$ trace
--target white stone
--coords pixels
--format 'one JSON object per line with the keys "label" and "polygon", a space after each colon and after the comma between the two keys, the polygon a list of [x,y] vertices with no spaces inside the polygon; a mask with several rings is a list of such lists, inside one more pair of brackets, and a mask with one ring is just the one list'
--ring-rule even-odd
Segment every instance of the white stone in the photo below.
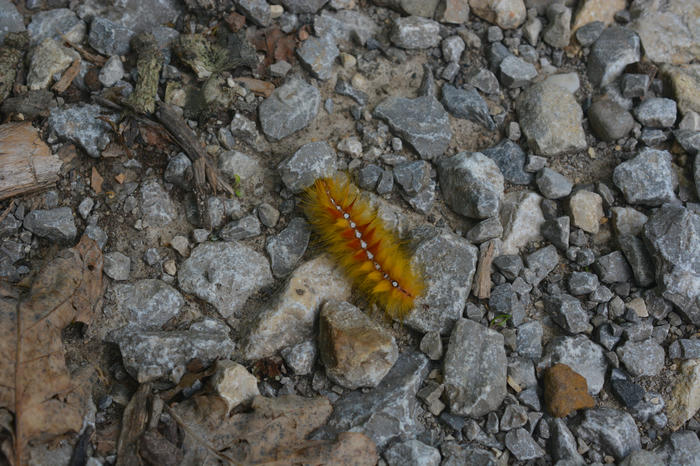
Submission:
{"label": "white stone", "polygon": [[502,248],[502,254],[518,254],[521,248],[530,242],[542,239],[540,229],[545,220],[540,205],[543,197],[533,192],[521,191],[506,194],[502,202],[500,217],[504,230]]}
{"label": "white stone", "polygon": [[234,408],[240,404],[251,400],[256,396],[260,394],[257,384],[258,382],[255,376],[249,373],[244,366],[229,360],[220,360],[216,362],[216,370],[210,382],[215,392],[227,403],[229,413]]}

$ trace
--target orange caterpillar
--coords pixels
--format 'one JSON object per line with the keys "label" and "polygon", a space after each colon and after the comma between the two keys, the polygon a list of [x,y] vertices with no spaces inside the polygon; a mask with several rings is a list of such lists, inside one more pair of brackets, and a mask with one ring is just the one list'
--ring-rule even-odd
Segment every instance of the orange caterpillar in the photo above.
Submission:
{"label": "orange caterpillar", "polygon": [[383,308],[388,316],[395,319],[403,319],[409,314],[414,304],[414,300],[423,293],[424,284],[420,276],[410,265],[410,257],[401,245],[395,233],[387,228],[369,202],[349,180],[343,173],[331,178],[317,179],[314,184],[306,190],[303,205],[303,209],[310,223],[327,249],[342,266],[355,285],[367,296],[369,300]]}

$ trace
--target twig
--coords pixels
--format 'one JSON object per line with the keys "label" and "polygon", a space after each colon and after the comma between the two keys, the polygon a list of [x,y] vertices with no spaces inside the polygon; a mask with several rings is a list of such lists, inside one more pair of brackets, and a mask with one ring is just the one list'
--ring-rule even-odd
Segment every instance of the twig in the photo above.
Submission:
{"label": "twig", "polygon": [[100,55],[89,52],[83,48],[79,45],[74,43],[67,38],[64,34],[59,31],[58,32],[63,41],[67,43],[70,47],[76,50],[82,57],[91,62],[97,65],[102,66],[106,63],[107,59]]}
{"label": "twig", "polygon": [[59,81],[56,82],[52,88],[52,90],[59,93],[63,93],[71,84],[76,76],[79,74],[81,66],[81,61],[80,57],[76,57],[76,58],[71,65],[63,74]]}
{"label": "twig", "polygon": [[10,203],[6,209],[0,215],[0,223],[8,216],[10,212],[14,207],[15,200],[13,198],[10,202]]}
{"label": "twig", "polygon": [[486,299],[490,297],[491,287],[491,269],[495,248],[495,241],[491,240],[485,248],[481,248],[479,258],[473,290],[475,296],[480,299]]}

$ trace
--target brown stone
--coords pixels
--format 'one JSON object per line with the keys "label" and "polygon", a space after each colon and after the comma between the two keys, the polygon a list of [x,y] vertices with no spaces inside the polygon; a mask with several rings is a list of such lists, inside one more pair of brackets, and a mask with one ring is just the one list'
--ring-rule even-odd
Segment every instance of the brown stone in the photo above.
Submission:
{"label": "brown stone", "polygon": [[572,33],[582,26],[594,21],[601,21],[607,25],[614,24],[614,14],[618,11],[625,9],[626,5],[626,0],[585,0],[580,6],[575,15],[574,23],[571,29]]}
{"label": "brown stone", "polygon": [[544,375],[544,399],[546,408],[549,413],[556,417],[564,417],[573,411],[585,408],[593,408],[595,405],[595,401],[589,394],[586,379],[582,376],[574,371],[567,365],[558,363],[547,369]]}

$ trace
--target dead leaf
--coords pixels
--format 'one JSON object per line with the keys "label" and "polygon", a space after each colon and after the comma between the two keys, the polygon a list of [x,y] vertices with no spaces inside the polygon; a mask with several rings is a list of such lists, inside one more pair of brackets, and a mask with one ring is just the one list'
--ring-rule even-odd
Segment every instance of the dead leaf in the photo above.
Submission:
{"label": "dead leaf", "polygon": [[245,16],[239,14],[234,11],[224,18],[224,20],[229,28],[233,32],[237,32],[245,26],[245,20],[246,22]]}
{"label": "dead leaf", "polygon": [[101,157],[106,158],[115,158],[127,155],[127,152],[123,146],[119,144],[114,142],[110,142],[105,149],[101,152]]}
{"label": "dead leaf", "polygon": [[140,135],[145,144],[161,151],[166,151],[172,142],[170,138],[162,127],[151,125],[139,125],[139,131]]}
{"label": "dead leaf", "polygon": [[188,458],[195,463],[204,463],[206,458],[216,452],[216,456],[226,455],[234,464],[347,464],[374,465],[378,459],[375,444],[363,434],[341,434],[335,441],[306,441],[307,436],[326,422],[333,408],[325,397],[306,398],[295,395],[286,395],[275,398],[256,396],[251,403],[252,412],[227,416],[227,405],[220,397],[201,395],[174,406],[170,411],[186,432],[183,449],[194,457]]}
{"label": "dead leaf", "polygon": [[293,34],[285,35],[276,25],[268,28],[262,29],[257,32],[251,40],[256,50],[264,52],[266,55],[264,66],[267,67],[274,62],[283,60],[292,64],[296,61],[294,53],[297,46],[297,40]]}
{"label": "dead leaf", "polygon": [[100,194],[102,191],[102,186],[104,179],[93,165],[91,176],[91,186],[93,190],[94,190],[96,194]]}
{"label": "dead leaf", "polygon": [[142,384],[132,397],[124,411],[122,418],[121,432],[119,437],[117,449],[117,466],[136,464],[140,464],[138,457],[138,439],[145,431],[148,423],[149,413],[149,407],[152,397],[150,384]]}
{"label": "dead leaf", "polygon": [[24,464],[27,443],[47,441],[67,433],[80,431],[86,409],[84,383],[73,379],[67,369],[61,335],[62,330],[72,322],[89,323],[102,302],[102,254],[96,243],[85,235],[75,247],[63,251],[38,274],[26,296],[7,284],[0,283],[0,352],[3,356],[0,360],[0,407],[14,412],[14,449],[15,465]]}
{"label": "dead leaf", "polygon": [[123,184],[126,178],[127,177],[123,174],[125,173],[120,173],[114,176],[115,180],[120,184]]}

